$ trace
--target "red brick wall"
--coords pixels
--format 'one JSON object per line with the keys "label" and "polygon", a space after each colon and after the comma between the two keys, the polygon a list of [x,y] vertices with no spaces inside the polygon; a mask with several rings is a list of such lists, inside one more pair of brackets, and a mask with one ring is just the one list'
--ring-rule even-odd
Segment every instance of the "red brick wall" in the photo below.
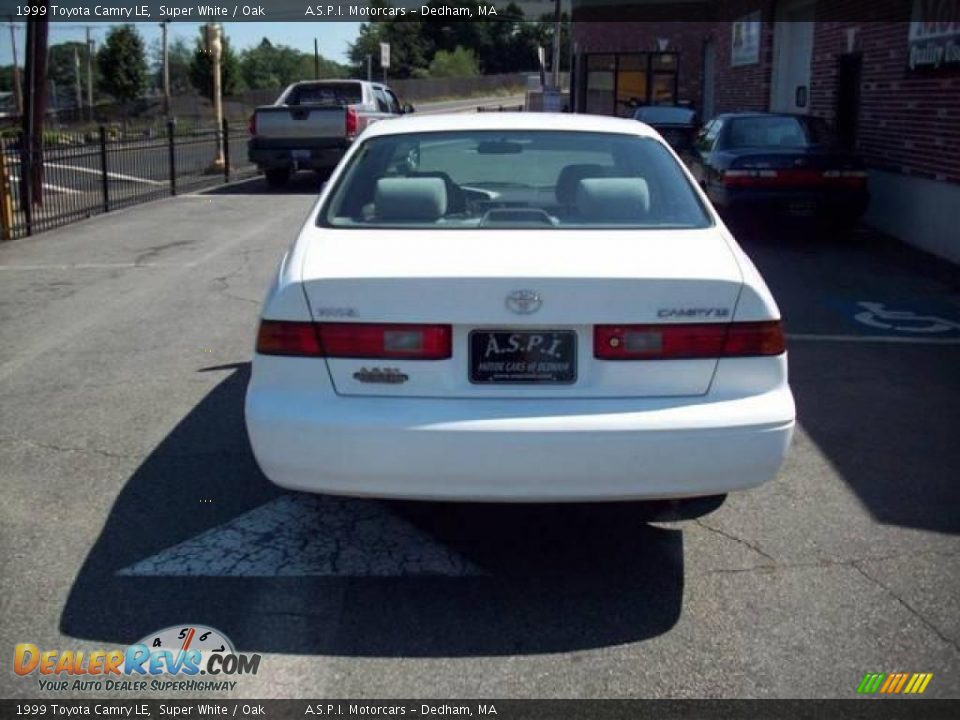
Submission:
{"label": "red brick wall", "polygon": [[764,111],[769,108],[773,37],[773,25],[769,20],[769,16],[765,14],[762,18],[762,25],[758,64],[731,67],[732,33],[732,22],[717,22],[713,30],[716,46],[715,100],[716,113],[743,111]]}
{"label": "red brick wall", "polygon": [[[857,28],[856,48],[863,56],[860,116],[858,130],[858,149],[872,167],[953,182],[960,182],[960,71],[916,72],[907,70],[908,22],[848,20],[852,17],[867,18],[878,12],[888,14],[898,0],[822,0],[817,5],[811,68],[810,111],[832,121],[835,115],[839,56],[847,51],[847,29]],[[731,22],[667,22],[575,23],[574,36],[581,52],[656,50],[656,37],[668,37],[671,50],[680,50],[679,77],[680,97],[701,106],[703,42],[712,37],[715,43],[715,109],[717,113],[769,109],[773,52],[775,3],[770,0],[729,0],[725,17],[741,17],[759,8],[763,24],[759,63],[735,68],[730,66]]]}
{"label": "red brick wall", "polygon": [[836,107],[836,81],[839,55],[847,51],[847,29],[857,28],[856,49],[862,52],[861,102],[858,129],[858,150],[871,166],[907,174],[960,183],[960,71],[929,72],[907,70],[908,23],[873,22],[818,22],[815,32],[811,76],[811,113],[833,121]]}

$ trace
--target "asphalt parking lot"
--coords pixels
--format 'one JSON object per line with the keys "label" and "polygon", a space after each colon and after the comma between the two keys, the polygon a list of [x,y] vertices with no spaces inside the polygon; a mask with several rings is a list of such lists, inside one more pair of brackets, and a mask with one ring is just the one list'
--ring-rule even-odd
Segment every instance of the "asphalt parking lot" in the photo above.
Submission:
{"label": "asphalt parking lot", "polygon": [[[799,426],[787,463],[773,483],[731,498],[698,521],[645,523],[636,505],[470,506],[348,500],[281,492],[262,477],[250,453],[243,425],[242,403],[260,301],[278,261],[314,199],[317,181],[305,174],[285,193],[268,193],[261,179],[119,211],[37,236],[0,245],[0,613],[0,649],[9,656],[15,643],[84,651],[123,646],[169,625],[200,622],[225,631],[240,650],[264,654],[259,675],[242,678],[232,694],[238,697],[852,697],[866,672],[931,672],[927,698],[960,696],[960,274],[957,269],[865,231],[841,238],[795,226],[743,228],[742,241],[774,291],[786,320]],[[23,678],[0,672],[0,696],[43,697],[35,676]]]}

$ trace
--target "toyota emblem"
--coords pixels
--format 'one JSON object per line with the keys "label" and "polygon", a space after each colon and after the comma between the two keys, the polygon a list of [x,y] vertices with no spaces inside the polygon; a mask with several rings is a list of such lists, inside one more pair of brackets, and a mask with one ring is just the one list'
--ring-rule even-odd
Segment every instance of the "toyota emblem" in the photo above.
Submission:
{"label": "toyota emblem", "polygon": [[506,307],[513,312],[517,314],[531,314],[537,311],[542,305],[542,300],[538,293],[531,290],[518,290],[509,294],[506,299]]}

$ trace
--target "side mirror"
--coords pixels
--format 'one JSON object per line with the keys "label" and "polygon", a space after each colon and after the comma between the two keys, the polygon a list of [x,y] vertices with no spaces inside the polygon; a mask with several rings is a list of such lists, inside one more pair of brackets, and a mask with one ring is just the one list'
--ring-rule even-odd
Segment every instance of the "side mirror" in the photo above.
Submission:
{"label": "side mirror", "polygon": [[415,112],[415,109],[413,105],[409,103],[403,103],[402,110],[403,114],[411,114]]}

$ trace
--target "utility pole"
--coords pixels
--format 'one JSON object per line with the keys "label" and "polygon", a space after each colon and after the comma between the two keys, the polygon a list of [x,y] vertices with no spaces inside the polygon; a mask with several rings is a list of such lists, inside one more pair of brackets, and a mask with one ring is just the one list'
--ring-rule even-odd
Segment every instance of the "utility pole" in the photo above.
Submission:
{"label": "utility pole", "polygon": [[92,123],[94,116],[93,85],[93,64],[94,42],[91,38],[90,26],[86,26],[86,49],[87,87],[87,100],[89,119]]}
{"label": "utility pole", "polygon": [[216,135],[217,139],[216,154],[209,169],[210,173],[223,173],[225,164],[223,142],[223,120],[221,82],[221,69],[222,49],[221,26],[217,23],[209,23],[205,28],[209,51],[212,58],[213,92],[213,98],[216,122]]}
{"label": "utility pole", "polygon": [[319,61],[318,38],[314,38],[314,71],[315,79],[319,79],[320,74],[319,69],[320,64]]}
{"label": "utility pole", "polygon": [[80,66],[79,52],[75,45],[73,49],[74,59],[75,81],[75,99],[77,111],[77,118],[80,119],[82,112],[82,90]]}
{"label": "utility pole", "polygon": [[372,55],[367,53],[366,58],[367,81],[372,83]]}
{"label": "utility pole", "polygon": [[12,71],[13,77],[13,83],[16,106],[18,114],[24,114],[23,98],[17,57],[16,36],[16,26],[13,22],[13,18],[11,15],[9,24],[11,37],[11,44],[13,59],[13,67]]}
{"label": "utility pole", "polygon": [[561,0],[555,0],[555,26],[553,39],[552,66],[552,82],[553,88],[559,90],[560,82],[560,61],[561,39],[562,28],[561,15]]}
{"label": "utility pole", "polygon": [[168,120],[170,116],[170,91],[169,68],[168,41],[168,29],[169,21],[165,20],[161,22],[162,36],[162,78],[163,100],[164,115]]}
{"label": "utility pole", "polygon": [[[25,98],[22,122],[23,136],[21,156],[21,206],[26,214],[28,233],[32,232],[32,208],[34,204],[43,205],[42,185],[43,177],[42,139],[46,109],[48,20],[45,18],[27,23],[27,52],[25,61],[27,94]],[[42,0],[39,6],[46,8],[46,0]]]}

